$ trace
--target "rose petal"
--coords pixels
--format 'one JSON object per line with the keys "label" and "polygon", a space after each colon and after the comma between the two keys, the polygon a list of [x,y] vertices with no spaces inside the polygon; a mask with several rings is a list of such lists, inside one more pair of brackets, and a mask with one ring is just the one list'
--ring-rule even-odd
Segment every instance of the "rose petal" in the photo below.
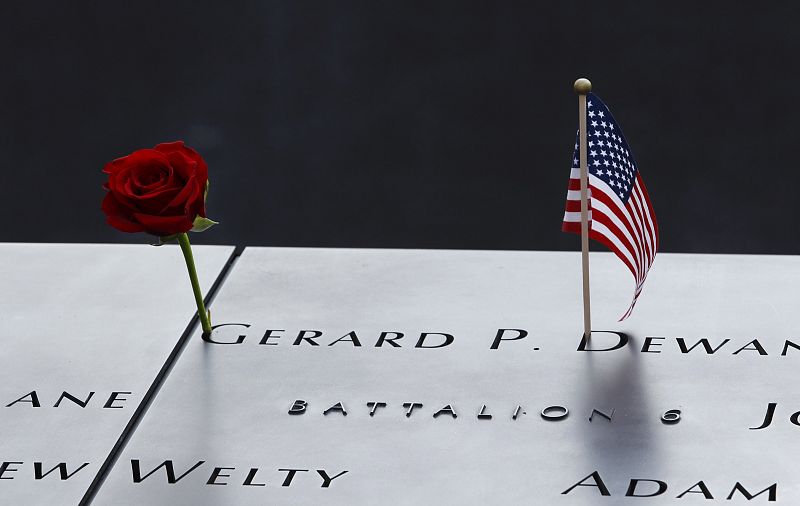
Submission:
{"label": "rose petal", "polygon": [[127,196],[138,197],[138,194],[133,186],[132,178],[128,178],[123,184],[121,189],[121,193],[125,194]]}
{"label": "rose petal", "polygon": [[[181,141],[175,141],[177,142],[159,144],[153,149],[163,153],[168,154],[178,153],[187,159],[197,163],[193,172],[199,183],[203,188],[208,177],[208,169],[205,161],[200,154],[193,149],[187,146]],[[180,167],[175,166],[178,171]]]}
{"label": "rose petal", "polygon": [[164,187],[169,180],[173,172],[172,167],[158,167],[150,166],[134,172],[131,179],[135,188],[137,189],[139,194],[147,193]]}
{"label": "rose petal", "polygon": [[193,175],[187,182],[185,186],[174,197],[161,211],[162,213],[172,208],[185,208],[186,203],[190,199],[196,184]]}
{"label": "rose petal", "polygon": [[136,210],[151,214],[180,214],[178,213],[164,213],[163,211],[169,202],[174,199],[175,195],[182,190],[179,188],[168,188],[149,194],[140,196],[132,200],[131,204]]}
{"label": "rose petal", "polygon": [[115,228],[124,232],[140,232],[145,229],[140,224],[133,222],[130,218],[132,212],[117,201],[112,193],[107,193],[102,202],[101,207],[106,216],[107,222]]}
{"label": "rose petal", "polygon": [[109,174],[109,189],[125,200],[129,200],[137,195],[135,188],[131,181],[137,173],[144,171],[157,170],[162,169],[169,170],[170,166],[169,161],[163,153],[150,149],[144,149],[136,151],[125,157],[120,158],[108,164],[104,170]]}
{"label": "rose petal", "polygon": [[145,231],[154,235],[163,236],[186,232],[190,230],[192,226],[192,221],[185,216],[162,216],[140,213],[134,213],[133,218],[143,226]]}
{"label": "rose petal", "polygon": [[121,193],[124,191],[123,187],[124,183],[127,179],[131,168],[126,167],[122,167],[113,173],[109,175],[108,184],[110,190],[117,193]]}
{"label": "rose petal", "polygon": [[205,186],[208,180],[208,168],[206,162],[198,153],[197,158],[197,167],[195,172],[195,176],[199,186],[203,189],[205,189]]}
{"label": "rose petal", "polygon": [[197,163],[183,153],[177,152],[173,152],[165,155],[181,180],[185,182],[196,173]]}
{"label": "rose petal", "polygon": [[130,215],[134,212],[118,201],[113,193],[107,193],[104,198],[101,204],[101,208],[105,214],[123,215],[125,214]]}
{"label": "rose petal", "polygon": [[185,213],[189,216],[195,217],[198,215],[205,217],[205,200],[203,197],[204,191],[204,187],[200,187],[199,185],[195,185],[192,192],[186,202]]}
{"label": "rose petal", "polygon": [[119,216],[111,215],[107,215],[106,218],[107,223],[113,227],[123,232],[133,233],[145,231],[144,227],[135,223],[129,221]]}
{"label": "rose petal", "polygon": [[164,154],[154,150],[149,149],[139,150],[115,162],[111,178],[119,180],[133,178],[136,174],[149,173],[153,171],[169,170],[170,165],[169,161]]}
{"label": "rose petal", "polygon": [[184,146],[184,141],[180,140],[166,143],[161,143],[155,146],[153,149],[159,151],[163,153],[167,153],[175,151],[180,151]]}
{"label": "rose petal", "polygon": [[112,174],[119,170],[120,167],[124,166],[126,157],[118,158],[107,163],[103,168],[103,172],[108,174]]}
{"label": "rose petal", "polygon": [[[126,171],[111,177],[109,181],[109,190],[122,202],[133,209],[150,213],[156,213],[172,200],[181,189],[180,187],[171,187],[165,186],[154,191],[143,192],[135,187],[129,173],[134,171]],[[120,176],[124,176],[121,180]]]}

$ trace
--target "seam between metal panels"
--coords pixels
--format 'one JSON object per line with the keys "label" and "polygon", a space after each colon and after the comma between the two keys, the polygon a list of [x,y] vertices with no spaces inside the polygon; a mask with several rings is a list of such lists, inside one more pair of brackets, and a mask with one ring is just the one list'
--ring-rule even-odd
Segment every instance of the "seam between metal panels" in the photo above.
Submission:
{"label": "seam between metal panels", "polygon": [[[183,332],[172,351],[164,363],[125,427],[89,486],[78,506],[86,506],[90,505],[133,434],[168,376],[198,324],[199,320],[198,315],[195,313]],[[209,307],[219,289],[224,282],[236,261],[245,248],[237,245],[204,298],[205,306]]]}

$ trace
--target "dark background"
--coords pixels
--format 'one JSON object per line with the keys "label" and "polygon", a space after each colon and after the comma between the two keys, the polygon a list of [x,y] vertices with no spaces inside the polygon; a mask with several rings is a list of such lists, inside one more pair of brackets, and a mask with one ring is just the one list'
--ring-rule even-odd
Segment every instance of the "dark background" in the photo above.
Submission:
{"label": "dark background", "polygon": [[100,208],[104,163],[137,149],[180,138],[200,152],[210,165],[209,216],[222,224],[192,238],[199,243],[294,246],[525,249],[577,249],[579,238],[559,232],[577,119],[573,79],[588,76],[626,132],[657,212],[664,252],[799,253],[800,239],[794,220],[798,175],[797,154],[799,10],[794,2],[522,2],[288,1],[280,2],[8,2],[3,4],[0,145],[2,156],[2,241],[143,242],[149,237],[117,232],[105,224]]}

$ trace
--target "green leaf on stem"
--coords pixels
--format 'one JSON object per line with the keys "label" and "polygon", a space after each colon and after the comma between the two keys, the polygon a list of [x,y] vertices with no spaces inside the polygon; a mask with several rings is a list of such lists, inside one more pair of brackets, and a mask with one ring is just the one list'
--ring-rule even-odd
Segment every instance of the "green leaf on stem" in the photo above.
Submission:
{"label": "green leaf on stem", "polygon": [[198,215],[195,219],[191,231],[196,232],[202,232],[215,225],[219,223],[204,217]]}

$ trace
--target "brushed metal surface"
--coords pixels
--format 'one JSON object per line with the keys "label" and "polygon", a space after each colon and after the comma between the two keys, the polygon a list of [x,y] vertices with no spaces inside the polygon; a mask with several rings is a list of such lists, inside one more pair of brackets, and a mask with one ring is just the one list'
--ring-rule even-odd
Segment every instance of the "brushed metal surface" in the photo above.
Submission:
{"label": "brushed metal surface", "polygon": [[[195,334],[97,497],[95,505],[188,504],[196,505],[333,504],[661,504],[768,503],[769,490],[747,501],[736,483],[753,495],[775,483],[779,504],[800,504],[799,428],[788,419],[800,406],[797,390],[800,350],[781,351],[787,338],[800,343],[797,320],[800,292],[800,257],[660,254],[633,317],[621,324],[615,321],[629,303],[633,282],[618,260],[605,253],[591,254],[594,327],[629,333],[630,345],[610,352],[577,352],[581,337],[580,260],[578,253],[534,252],[356,250],[246,248],[214,302],[217,323],[246,323],[252,326],[217,328],[212,339],[242,344],[210,344]],[[650,498],[624,497],[634,479],[663,481],[668,490]],[[455,339],[448,347],[424,349],[412,347],[421,332],[451,333]],[[489,349],[499,328],[526,329],[530,336]],[[135,460],[143,476],[168,459],[179,481],[168,485],[164,467],[135,484],[132,469]],[[405,332],[401,347],[374,347],[381,331]],[[711,356],[700,347],[682,354],[677,337],[689,346],[704,337],[714,346],[731,339]],[[322,330],[319,346],[291,344],[300,330]],[[546,421],[539,412],[555,405],[569,408],[568,418]],[[778,402],[774,424],[759,431],[768,402]],[[631,491],[639,496],[658,492],[659,483],[641,481]],[[678,424],[663,423],[661,416],[671,408],[683,411]],[[287,413],[296,398],[309,402],[306,414]],[[576,483],[596,485],[595,471],[611,495],[603,496],[599,486],[579,486],[563,494]],[[591,346],[613,343],[613,334],[595,334]],[[327,345],[354,330],[363,346],[343,341]],[[267,329],[282,329],[281,336],[258,345]],[[347,469],[325,489],[318,469],[332,476]],[[761,355],[754,346],[734,354],[756,337],[768,355]],[[601,416],[588,419],[593,408],[614,414],[610,422]],[[341,401],[349,414],[322,412]],[[387,403],[370,417],[367,401]],[[433,412],[451,404],[459,417]],[[647,337],[665,337],[651,342],[649,354],[641,351]],[[407,401],[424,404],[405,417]],[[299,468],[289,486],[283,486],[291,468]],[[493,419],[477,418],[484,404]],[[518,404],[525,413],[511,416]]]}
{"label": "brushed metal surface", "polygon": [[[0,469],[0,505],[72,505],[77,504],[191,318],[195,307],[186,269],[178,246],[59,244],[0,244],[0,343],[0,370],[0,462],[17,462]],[[232,247],[195,246],[195,257],[203,290],[208,290],[230,256]],[[85,464],[89,464],[62,481],[59,468],[38,480],[35,475],[35,462],[41,463],[41,475],[63,462],[69,475]],[[85,408],[66,398],[54,407],[64,390],[83,402],[94,391]],[[102,408],[114,391],[132,393],[119,395],[110,408]],[[41,407],[33,407],[33,390]]]}

